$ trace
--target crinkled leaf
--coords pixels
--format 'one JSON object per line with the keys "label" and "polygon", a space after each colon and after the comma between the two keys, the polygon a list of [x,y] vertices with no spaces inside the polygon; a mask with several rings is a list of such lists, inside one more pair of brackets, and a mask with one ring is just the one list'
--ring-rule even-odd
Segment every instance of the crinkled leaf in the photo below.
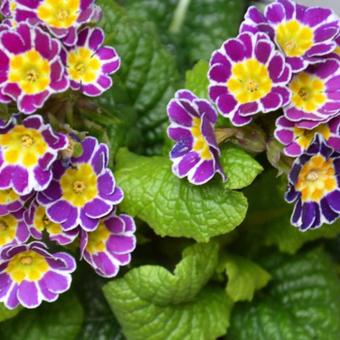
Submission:
{"label": "crinkled leaf", "polygon": [[112,309],[123,328],[124,333],[128,339],[160,339],[214,339],[225,334],[229,323],[229,319],[232,303],[221,287],[208,287],[201,289],[212,275],[217,264],[217,245],[213,243],[209,244],[197,244],[186,249],[183,254],[183,259],[177,266],[173,274],[158,266],[144,266],[132,270],[122,278],[111,282],[104,287],[104,293]]}
{"label": "crinkled leaf", "polygon": [[270,279],[270,274],[260,266],[254,262],[244,257],[232,255],[226,255],[222,261],[221,265],[228,277],[226,289],[227,292],[234,302],[243,301],[250,301],[254,298],[255,291],[261,289],[267,285]]}
{"label": "crinkled leaf", "polygon": [[193,238],[198,241],[207,242],[211,237],[229,232],[238,226],[244,219],[247,208],[247,202],[242,193],[225,190],[219,178],[203,186],[195,186],[188,183],[186,179],[180,180],[172,174],[170,161],[165,157],[146,157],[138,156],[123,149],[118,152],[115,174],[117,181],[124,191],[125,198],[121,206],[122,210],[147,222],[156,233],[162,236],[184,237]]}
{"label": "crinkled leaf", "polygon": [[[102,0],[98,2],[103,8],[105,14],[102,26],[106,33],[106,43],[116,48],[122,60],[122,67],[118,74],[115,78],[118,82],[122,82],[126,90],[126,98],[115,98],[116,101],[124,100],[136,110],[136,120],[132,123],[137,129],[142,137],[140,143],[144,143],[144,147],[157,148],[164,138],[164,124],[167,119],[165,107],[174,93],[178,76],[173,56],[168,51],[160,42],[155,29],[153,25],[148,22],[134,18],[126,13],[125,9],[119,6],[110,0]],[[115,86],[100,99],[100,103],[107,106],[111,103],[114,96]]]}
{"label": "crinkled leaf", "polygon": [[21,308],[17,308],[13,310],[11,310],[7,309],[3,303],[0,303],[0,322],[11,318],[15,316],[20,312]]}
{"label": "crinkled leaf", "polygon": [[194,93],[199,97],[202,98],[208,98],[208,91],[209,81],[207,76],[209,67],[208,61],[202,60],[195,65],[193,69],[186,72],[186,77],[185,88],[192,91]]}
{"label": "crinkled leaf", "polygon": [[279,254],[268,256],[263,264],[272,275],[271,285],[265,297],[260,297],[255,304],[242,304],[236,307],[233,314],[230,332],[230,339],[236,340],[251,339],[265,340],[269,339],[302,340],[318,339],[337,340],[340,333],[340,281],[336,274],[335,266],[321,249],[317,249],[295,256],[290,256]]}
{"label": "crinkled leaf", "polygon": [[222,147],[220,160],[228,179],[225,184],[227,189],[240,189],[250,185],[259,174],[263,171],[263,167],[247,153],[243,150],[237,147],[230,145],[226,145]]}
{"label": "crinkled leaf", "polygon": [[57,302],[51,303],[44,303],[42,306],[35,310],[26,310],[21,312],[18,316],[0,324],[0,338],[8,340],[61,340],[75,340],[79,332],[80,332],[83,320],[83,310],[79,302],[75,296],[71,294],[68,294],[61,297]]}

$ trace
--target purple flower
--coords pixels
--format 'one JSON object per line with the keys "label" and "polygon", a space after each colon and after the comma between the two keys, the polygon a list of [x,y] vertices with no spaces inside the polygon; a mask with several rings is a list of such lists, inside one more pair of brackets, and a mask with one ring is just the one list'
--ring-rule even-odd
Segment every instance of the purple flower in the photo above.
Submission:
{"label": "purple flower", "polygon": [[131,254],[135,248],[136,244],[136,240],[134,233],[136,229],[133,218],[124,214],[117,216],[114,211],[108,216],[101,220],[98,228],[94,231],[89,233],[82,231],[80,245],[82,256],[96,271],[98,275],[105,277],[113,277],[117,275],[120,267],[129,264],[131,260]]}
{"label": "purple flower", "polygon": [[275,50],[274,45],[267,35],[260,33],[255,34],[243,33],[235,39],[230,39],[225,42],[220,49],[214,52],[211,58],[210,63],[209,77],[210,81],[209,93],[211,98],[217,105],[222,115],[229,117],[234,125],[239,126],[245,125],[251,122],[255,114],[259,112],[266,112],[274,111],[288,103],[290,99],[290,93],[286,86],[290,79],[291,75],[290,67],[286,65],[283,55],[279,52]]}
{"label": "purple flower", "polygon": [[17,211],[23,208],[25,203],[30,197],[30,195],[22,196],[18,195],[15,191],[11,189],[6,189],[8,190],[0,190],[0,216],[4,216]]}
{"label": "purple flower", "polygon": [[66,245],[71,244],[75,240],[79,233],[79,231],[77,228],[70,231],[63,231],[62,226],[59,224],[53,222],[47,217],[46,211],[44,207],[39,205],[36,201],[33,201],[28,209],[24,212],[24,218],[27,225],[31,234],[35,239],[40,240],[43,238],[43,232],[46,232],[50,240],[54,241],[60,245]]}
{"label": "purple flower", "polygon": [[77,227],[78,225],[86,231],[93,231],[97,228],[100,219],[112,211],[113,207],[122,201],[123,197],[123,192],[116,184],[113,174],[108,168],[108,147],[104,144],[99,144],[95,138],[91,137],[86,137],[81,144],[83,151],[81,156],[72,158],[70,167],[65,167],[61,159],[54,163],[54,177],[48,188],[43,192],[39,193],[37,197],[39,204],[45,207],[47,216],[54,222],[62,225],[64,231],[69,231]]}
{"label": "purple flower", "polygon": [[176,93],[175,98],[171,100],[167,108],[168,114],[171,124],[168,130],[168,136],[176,143],[169,155],[173,163],[172,170],[175,175],[180,178],[187,177],[190,183],[197,185],[204,184],[214,177],[215,173],[219,173],[225,181],[224,173],[219,161],[219,157],[220,151],[217,144],[215,136],[214,129],[217,119],[217,112],[208,101],[197,97],[192,92],[185,90],[181,90]]}
{"label": "purple flower", "polygon": [[320,227],[324,223],[331,224],[340,217],[340,192],[339,188],[340,166],[340,153],[327,145],[321,135],[317,134],[313,142],[308,148],[294,163],[289,178],[289,187],[285,198],[288,203],[296,202],[291,221],[293,225],[304,231]]}
{"label": "purple flower", "polygon": [[36,308],[44,301],[52,302],[58,299],[59,294],[63,293],[69,289],[71,284],[71,273],[76,269],[76,263],[72,256],[62,252],[52,254],[47,251],[45,245],[40,242],[33,242],[29,244],[24,244],[5,247],[0,254],[0,302],[3,302],[7,308],[13,309],[20,305],[29,308]]}
{"label": "purple flower", "polygon": [[69,84],[64,67],[59,56],[60,50],[60,44],[56,39],[52,39],[48,34],[38,27],[33,27],[23,22],[15,28],[2,31],[0,35],[0,98],[4,103],[8,103],[8,97],[17,102],[18,108],[21,112],[28,114],[32,113],[43,106],[44,102],[54,93],[63,92],[68,88]]}
{"label": "purple flower", "polygon": [[109,75],[117,72],[120,66],[120,59],[114,48],[106,46],[102,46],[104,39],[104,32],[99,28],[85,28],[80,31],[76,45],[68,50],[65,59],[68,74],[72,90],[79,90],[86,95],[91,96],[98,96],[108,89],[112,86],[112,80]]}
{"label": "purple flower", "polygon": [[94,21],[98,20],[100,16],[100,9],[94,4],[95,0],[31,0],[23,0],[9,1],[7,0],[2,6],[2,13],[7,16],[12,16],[16,22],[28,21],[32,24],[39,24],[49,29],[52,34],[59,39],[62,39],[64,44],[68,46],[71,46],[75,44],[77,37],[77,30],[83,25],[93,20]]}
{"label": "purple flower", "polygon": [[332,52],[336,46],[334,39],[339,32],[340,24],[338,17],[329,9],[317,7],[307,7],[297,4],[289,0],[278,0],[273,3],[268,5],[265,9],[264,15],[254,7],[250,7],[245,16],[245,20],[241,26],[240,32],[265,32],[271,37],[285,54],[287,63],[291,66],[294,73],[305,69],[308,65],[319,61],[320,57]]}
{"label": "purple flower", "polygon": [[298,157],[307,149],[314,139],[314,138],[317,133],[321,135],[330,146],[336,150],[340,151],[340,116],[333,119],[326,123],[319,125],[313,129],[306,129],[298,127],[296,123],[289,120],[283,116],[280,116],[276,122],[275,138],[285,146],[284,151],[287,156],[294,157]]}
{"label": "purple flower", "polygon": [[292,121],[298,122],[297,125],[302,128],[313,129],[318,125],[326,122],[340,113],[340,61],[333,59],[326,59],[323,62],[309,66],[306,70],[294,76],[289,86],[292,93],[292,98],[290,104],[284,108],[284,113],[287,118]]}
{"label": "purple flower", "polygon": [[[29,233],[28,228],[24,221],[23,216],[23,209],[8,214],[4,216],[0,216],[0,250],[6,246],[13,244],[26,242],[29,238],[30,234]],[[1,294],[1,283],[0,285],[0,296]],[[1,258],[0,261],[1,264]]]}
{"label": "purple flower", "polygon": [[51,166],[57,157],[59,151],[67,148],[67,139],[65,135],[54,132],[49,124],[44,124],[41,116],[33,115],[25,119],[19,124],[14,116],[9,120],[7,124],[0,124],[0,190],[4,190],[12,188],[18,195],[25,195],[31,193],[32,190],[39,191],[46,189],[52,179],[52,175]]}

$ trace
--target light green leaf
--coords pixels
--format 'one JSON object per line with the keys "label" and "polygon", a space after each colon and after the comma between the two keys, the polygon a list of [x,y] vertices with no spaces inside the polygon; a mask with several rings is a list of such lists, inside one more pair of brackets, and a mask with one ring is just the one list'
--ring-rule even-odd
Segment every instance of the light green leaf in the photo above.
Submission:
{"label": "light green leaf", "polygon": [[264,340],[270,339],[275,340],[308,340],[313,339],[338,340],[340,332],[340,281],[336,274],[335,266],[324,252],[320,248],[297,256],[286,256],[278,254],[273,254],[267,257],[263,264],[266,269],[272,274],[272,282],[266,296],[258,299],[255,303],[240,304],[234,311],[229,335],[232,340],[247,340],[251,339]]}
{"label": "light green leaf", "polygon": [[247,153],[243,150],[237,147],[230,145],[226,145],[222,147],[220,160],[228,179],[225,184],[227,189],[240,189],[250,185],[259,174],[263,171],[263,167]]}
{"label": "light green leaf", "polygon": [[44,303],[42,306],[35,310],[26,310],[21,312],[18,316],[0,324],[0,338],[8,340],[75,340],[80,331],[83,320],[83,311],[81,306],[75,296],[71,294],[64,295],[57,302],[51,303]]}
{"label": "light green leaf", "polygon": [[222,265],[224,268],[228,277],[228,280],[226,288],[227,293],[231,297],[234,302],[243,301],[250,301],[254,298],[255,291],[261,289],[267,285],[270,279],[270,274],[257,264],[254,262],[244,257],[232,255],[226,255],[222,261]]}
{"label": "light green leaf", "polygon": [[3,303],[0,303],[0,322],[4,321],[13,317],[17,315],[21,310],[21,308],[17,308],[13,310],[11,310],[7,309]]}
{"label": "light green leaf", "polygon": [[217,263],[217,246],[214,242],[210,244],[197,244],[186,249],[183,254],[183,259],[177,266],[173,274],[158,266],[146,266],[133,269],[121,279],[113,281],[104,287],[104,293],[112,309],[119,321],[127,338],[132,340],[145,339],[155,340],[172,339],[209,339],[213,340],[226,333],[228,325],[232,302],[221,288],[209,286],[201,290],[213,273]]}
{"label": "light green leaf", "polygon": [[208,91],[209,81],[207,76],[209,67],[208,61],[202,60],[195,65],[193,69],[186,72],[186,77],[185,88],[191,91],[201,98],[208,98]]}
{"label": "light green leaf", "polygon": [[118,183],[124,191],[125,198],[121,206],[122,210],[147,222],[156,233],[162,236],[183,237],[193,238],[201,242],[207,242],[211,237],[227,233],[237,227],[244,219],[247,208],[247,202],[242,193],[225,190],[221,181],[217,179],[203,186],[195,186],[188,183],[186,179],[180,180],[172,174],[170,161],[165,157],[146,157],[138,156],[123,149],[118,153],[115,175]]}

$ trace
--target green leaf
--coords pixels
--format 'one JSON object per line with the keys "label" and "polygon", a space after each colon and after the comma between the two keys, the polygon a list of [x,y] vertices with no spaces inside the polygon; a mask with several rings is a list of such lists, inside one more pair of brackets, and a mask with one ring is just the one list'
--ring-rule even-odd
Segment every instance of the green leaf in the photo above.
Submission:
{"label": "green leaf", "polygon": [[270,274],[257,264],[250,260],[244,257],[232,255],[226,255],[222,262],[221,266],[226,272],[228,279],[226,290],[228,294],[234,302],[243,301],[250,301],[254,298],[255,291],[261,289],[267,285],[270,279]]}
{"label": "green leaf", "polygon": [[209,286],[201,290],[212,274],[217,264],[217,245],[213,243],[207,244],[197,244],[186,249],[183,254],[183,259],[177,266],[173,274],[158,266],[145,266],[131,270],[124,278],[113,281],[104,287],[104,293],[112,309],[123,328],[123,332],[128,339],[160,339],[214,339],[225,334],[228,326],[232,302],[221,288]]}
{"label": "green leaf", "polygon": [[244,219],[247,208],[247,202],[242,193],[225,190],[221,181],[217,179],[203,186],[195,186],[188,183],[186,179],[181,180],[172,174],[170,161],[165,157],[146,157],[138,156],[123,149],[118,152],[115,175],[118,183],[124,191],[125,198],[121,206],[122,210],[147,222],[154,231],[161,236],[186,237],[202,242],[208,241],[211,237],[227,233],[237,227]]}
{"label": "green leaf", "polygon": [[194,93],[199,97],[202,98],[208,98],[208,91],[209,81],[207,76],[209,67],[208,61],[202,60],[195,65],[193,69],[186,72],[186,77],[185,88],[192,91]]}
{"label": "green leaf", "polygon": [[83,320],[83,311],[81,306],[75,296],[71,294],[64,295],[56,302],[50,304],[45,303],[39,308],[35,310],[26,310],[21,312],[18,316],[0,324],[0,338],[8,340],[61,340],[74,340],[80,331]]}
{"label": "green leaf", "polygon": [[0,322],[7,320],[17,315],[21,310],[21,308],[17,308],[13,310],[11,310],[7,309],[3,303],[0,303]]}
{"label": "green leaf", "polygon": [[226,189],[240,189],[250,185],[259,174],[263,171],[263,167],[247,153],[241,149],[237,147],[230,145],[226,145],[222,147],[220,160],[228,179],[225,184]]}
{"label": "green leaf", "polygon": [[306,340],[315,339],[338,340],[340,332],[340,281],[336,274],[336,268],[325,253],[320,249],[315,249],[306,253],[295,256],[290,256],[279,254],[268,256],[263,264],[272,275],[272,282],[266,296],[259,298],[255,303],[240,304],[234,309],[230,332],[230,339],[237,340],[250,339],[265,340],[269,339],[274,340]]}
{"label": "green leaf", "polygon": [[153,148],[162,143],[164,136],[164,124],[167,119],[165,107],[175,92],[178,76],[173,56],[169,52],[160,42],[154,26],[148,22],[140,20],[128,15],[124,9],[110,0],[102,0],[98,2],[102,7],[105,14],[104,19],[101,25],[105,31],[106,35],[106,43],[116,48],[122,60],[122,67],[115,79],[124,85],[126,92],[126,98],[116,98],[114,93],[115,89],[115,84],[100,100],[101,103],[110,103],[112,97],[119,102],[122,100],[133,107],[136,112],[136,120],[132,123],[137,129],[143,138],[140,142],[146,144],[143,146]]}

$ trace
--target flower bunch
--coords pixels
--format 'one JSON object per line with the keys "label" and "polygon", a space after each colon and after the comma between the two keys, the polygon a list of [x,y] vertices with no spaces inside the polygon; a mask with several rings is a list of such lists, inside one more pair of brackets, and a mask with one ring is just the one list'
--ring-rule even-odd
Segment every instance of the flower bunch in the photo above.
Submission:
{"label": "flower bunch", "polygon": [[[226,178],[219,162],[220,152],[216,140],[214,129],[218,112],[223,118],[228,118],[235,129],[239,129],[256,121],[257,126],[265,126],[269,132],[267,137],[270,141],[273,135],[282,146],[282,155],[292,158],[288,189],[286,200],[295,204],[291,222],[302,231],[319,227],[324,223],[332,223],[340,217],[340,163],[339,159],[340,143],[340,20],[331,10],[318,7],[307,7],[297,4],[290,0],[278,0],[266,6],[263,13],[253,6],[249,8],[241,25],[239,35],[224,42],[221,47],[212,54],[208,73],[210,102],[199,98],[187,91],[180,91],[168,106],[168,113],[171,124],[167,133],[176,143],[170,154],[174,174],[181,178],[187,176],[190,182],[197,185],[207,183],[217,172]],[[267,126],[276,120],[275,126]],[[266,115],[271,112],[273,120]]]}
{"label": "flower bunch", "polygon": [[79,247],[80,257],[90,264],[98,274],[104,277],[116,276],[120,267],[129,263],[135,246],[135,223],[131,216],[117,213],[117,206],[123,199],[123,192],[116,182],[113,174],[109,167],[109,150],[107,145],[99,142],[96,138],[76,132],[60,122],[57,126],[49,124],[45,108],[46,103],[67,90],[78,92],[78,96],[98,96],[112,86],[111,75],[120,68],[120,58],[113,47],[103,46],[104,36],[102,29],[92,26],[101,18],[101,10],[93,0],[61,1],[40,0],[34,1],[6,0],[1,2],[0,11],[5,18],[0,25],[0,102],[8,105],[11,113],[12,102],[16,102],[19,113],[12,114],[7,120],[0,120],[0,300],[9,310],[21,305],[27,308],[35,308],[45,301],[51,302],[56,300],[60,294],[68,290],[71,284],[71,275],[77,267],[74,257],[66,252],[53,252],[48,249],[74,244]]}

